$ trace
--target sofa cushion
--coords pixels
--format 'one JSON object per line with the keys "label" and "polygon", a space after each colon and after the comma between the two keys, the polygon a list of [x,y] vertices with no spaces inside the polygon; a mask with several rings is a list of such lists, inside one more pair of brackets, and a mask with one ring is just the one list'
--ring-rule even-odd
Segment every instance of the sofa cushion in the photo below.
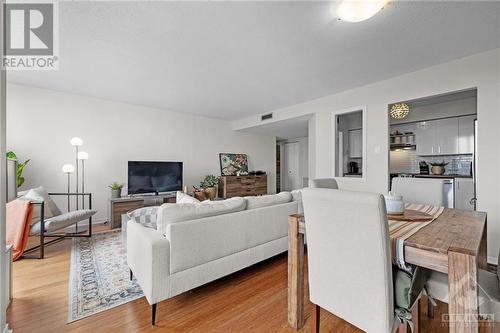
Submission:
{"label": "sofa cushion", "polygon": [[201,218],[237,212],[245,209],[246,205],[245,199],[239,197],[235,197],[226,200],[218,201],[206,201],[199,203],[190,203],[168,204],[168,203],[161,205],[158,211],[157,222],[157,230],[166,236],[167,226],[171,223],[200,219]]}
{"label": "sofa cushion", "polygon": [[176,194],[176,203],[198,203],[201,202],[197,199],[180,191],[177,191]]}
{"label": "sofa cushion", "polygon": [[247,203],[246,208],[247,210],[252,209],[270,206],[286,203],[292,201],[292,196],[290,192],[281,192],[277,194],[257,196],[252,196],[244,197]]}
{"label": "sofa cushion", "polygon": [[157,227],[157,215],[159,207],[157,206],[148,206],[150,207],[145,207],[133,210],[127,213],[127,216],[132,220],[137,223],[139,223],[146,227],[156,229]]}

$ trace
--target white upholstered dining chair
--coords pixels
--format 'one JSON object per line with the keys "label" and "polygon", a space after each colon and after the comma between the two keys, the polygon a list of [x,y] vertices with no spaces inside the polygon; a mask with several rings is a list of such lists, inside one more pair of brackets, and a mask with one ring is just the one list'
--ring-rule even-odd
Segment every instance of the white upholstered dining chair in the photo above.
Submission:
{"label": "white upholstered dining chair", "polygon": [[317,179],[310,179],[309,182],[309,187],[312,188],[319,188],[338,189],[338,185],[337,181],[333,178],[319,178]]}
{"label": "white upholstered dining chair", "polygon": [[399,323],[394,314],[393,284],[390,243],[386,210],[383,196],[379,194],[315,188],[305,188],[302,192],[307,233],[309,287],[312,306],[312,332],[319,332],[319,312],[321,307],[326,310],[367,332],[375,332],[379,333],[396,331]]}
{"label": "white upholstered dining chair", "polygon": [[441,179],[426,179],[420,178],[396,177],[392,179],[391,191],[395,193],[403,196],[403,200],[407,202],[437,206],[444,206],[444,181]]}
{"label": "white upholstered dining chair", "polygon": [[[478,296],[479,314],[490,318],[497,322],[500,322],[500,252],[499,255],[498,263],[496,273],[495,273],[481,269],[478,270],[478,276],[477,280],[478,286]],[[448,275],[440,272],[432,271],[427,281],[426,288],[429,295],[433,298],[445,303],[449,303],[449,296]],[[429,305],[428,315],[432,317],[433,315],[433,307]]]}

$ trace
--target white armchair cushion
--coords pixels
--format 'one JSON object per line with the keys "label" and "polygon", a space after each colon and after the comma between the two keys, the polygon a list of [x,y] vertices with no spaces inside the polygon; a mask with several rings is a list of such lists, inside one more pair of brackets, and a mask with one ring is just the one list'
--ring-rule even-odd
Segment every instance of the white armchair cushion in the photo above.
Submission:
{"label": "white armchair cushion", "polygon": [[198,203],[201,202],[197,199],[184,193],[180,191],[177,191],[176,194],[176,203]]}
{"label": "white armchair cushion", "polygon": [[166,236],[167,230],[167,226],[172,223],[197,219],[236,212],[244,210],[246,206],[245,198],[235,197],[221,201],[208,201],[194,204],[190,203],[172,204],[168,204],[168,203],[161,205],[158,211],[157,222],[157,230]]}
{"label": "white armchair cushion", "polygon": [[[41,186],[36,188],[31,189],[26,192],[23,197],[32,201],[39,202],[44,201],[44,218],[50,217],[57,216],[62,214],[61,210],[60,210],[44,188]],[[33,212],[33,218],[32,216],[33,221],[39,221],[40,217],[40,209],[35,209]]]}
{"label": "white armchair cushion", "polygon": [[[52,232],[66,227],[87,219],[94,215],[97,211],[95,210],[84,209],[80,210],[74,211],[69,212],[53,217],[46,219],[44,223],[45,228],[45,232]],[[39,234],[41,229],[41,222],[39,221],[33,225],[30,230],[32,234]]]}
{"label": "white armchair cushion", "polygon": [[292,201],[292,194],[289,192],[282,192],[277,194],[257,196],[251,196],[245,197],[246,203],[246,210],[252,209],[259,208],[276,205],[286,203]]}

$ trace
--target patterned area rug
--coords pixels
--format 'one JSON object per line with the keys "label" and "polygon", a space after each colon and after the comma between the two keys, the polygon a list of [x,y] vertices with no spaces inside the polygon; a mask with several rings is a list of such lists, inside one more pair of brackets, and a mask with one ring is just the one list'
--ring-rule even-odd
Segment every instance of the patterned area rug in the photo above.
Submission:
{"label": "patterned area rug", "polygon": [[126,251],[120,229],[96,234],[89,238],[73,238],[69,287],[68,318],[69,323],[109,309],[134,300],[143,296],[142,291],[135,279],[130,282],[129,275],[129,269],[126,262]]}

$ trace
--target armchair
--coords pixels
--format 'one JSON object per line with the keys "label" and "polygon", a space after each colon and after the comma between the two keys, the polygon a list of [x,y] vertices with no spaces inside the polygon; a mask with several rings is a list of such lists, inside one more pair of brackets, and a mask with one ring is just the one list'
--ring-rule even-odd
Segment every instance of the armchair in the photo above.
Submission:
{"label": "armchair", "polygon": [[[48,200],[31,200],[32,204],[39,206],[40,217],[38,222],[34,223],[31,227],[30,232],[31,235],[38,235],[40,240],[39,245],[29,248],[24,252],[31,252],[39,249],[39,254],[38,259],[43,259],[44,257],[45,247],[65,238],[90,237],[92,236],[92,216],[97,212],[92,209],[92,193],[48,193]],[[54,205],[56,204],[52,202],[49,204],[50,196],[83,197],[88,197],[88,205],[89,209],[82,209],[59,214],[49,218],[45,218],[45,204]],[[88,220],[88,231],[84,234],[76,232],[72,233],[55,233],[55,232],[82,221]],[[45,238],[55,238],[46,242],[45,243]]]}

